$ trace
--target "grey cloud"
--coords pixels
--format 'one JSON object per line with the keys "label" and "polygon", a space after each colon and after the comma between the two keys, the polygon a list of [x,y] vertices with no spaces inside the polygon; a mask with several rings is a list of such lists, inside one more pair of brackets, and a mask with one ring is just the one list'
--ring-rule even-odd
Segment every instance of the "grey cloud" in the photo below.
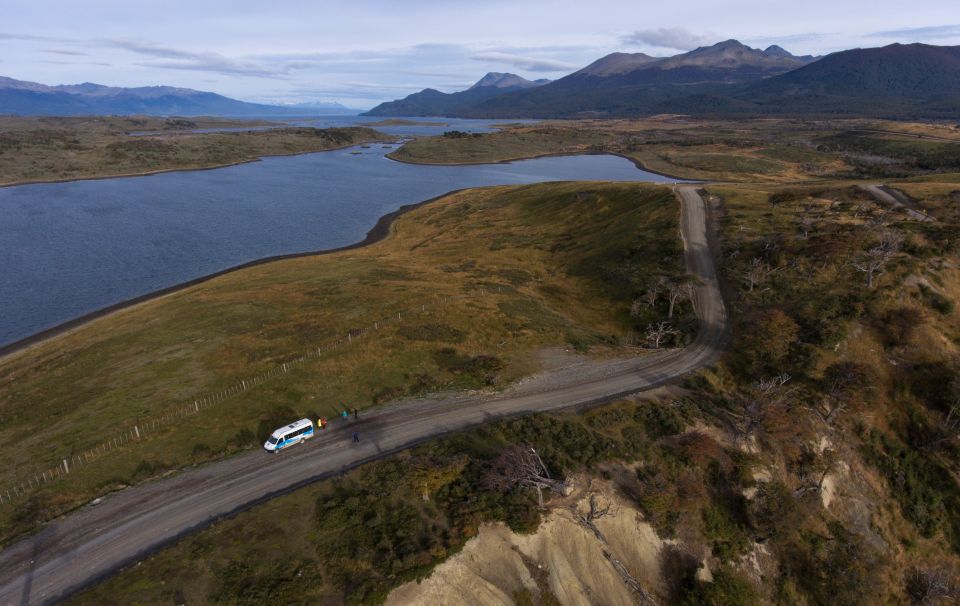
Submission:
{"label": "grey cloud", "polygon": [[744,41],[754,44],[761,45],[777,44],[782,46],[788,44],[811,42],[825,39],[831,35],[826,33],[809,32],[807,33],[802,33],[777,36],[752,36],[743,38]]}
{"label": "grey cloud", "polygon": [[64,49],[43,49],[43,53],[55,54],[69,56],[89,56],[89,53],[77,51],[68,50]]}
{"label": "grey cloud", "polygon": [[660,48],[665,48],[688,51],[715,42],[715,36],[697,34],[683,28],[657,28],[655,29],[639,30],[620,38],[624,43],[634,45],[647,45]]}
{"label": "grey cloud", "polygon": [[408,69],[403,69],[398,72],[404,75],[408,75],[422,77],[452,79],[464,77],[462,73],[456,73],[449,71],[414,70]]}
{"label": "grey cloud", "polygon": [[113,39],[100,41],[104,45],[129,51],[138,54],[167,60],[142,62],[137,64],[144,67],[217,73],[225,75],[246,76],[265,78],[283,78],[292,69],[299,69],[303,67],[302,62],[296,62],[297,65],[284,64],[277,66],[269,66],[254,62],[237,60],[215,53],[200,53],[131,40]]}
{"label": "grey cloud", "polygon": [[933,40],[938,39],[960,37],[960,24],[955,24],[951,25],[946,25],[896,29],[876,32],[869,34],[870,37],[905,39],[914,39],[916,40],[929,39]]}
{"label": "grey cloud", "polygon": [[76,41],[69,39],[44,36],[40,36],[28,34],[16,34],[4,32],[0,32],[0,40],[11,40],[34,41],[65,43],[71,43]]}
{"label": "grey cloud", "polygon": [[146,61],[134,63],[141,67],[175,70],[207,72],[228,75],[250,76],[262,78],[281,79],[287,78],[284,73],[252,66],[244,66],[228,63],[223,63],[216,61],[190,60],[186,61]]}
{"label": "grey cloud", "polygon": [[534,72],[549,72],[568,71],[576,69],[580,66],[566,62],[541,58],[517,55],[510,53],[492,51],[475,54],[471,58],[478,61],[498,63],[509,65],[516,68]]}

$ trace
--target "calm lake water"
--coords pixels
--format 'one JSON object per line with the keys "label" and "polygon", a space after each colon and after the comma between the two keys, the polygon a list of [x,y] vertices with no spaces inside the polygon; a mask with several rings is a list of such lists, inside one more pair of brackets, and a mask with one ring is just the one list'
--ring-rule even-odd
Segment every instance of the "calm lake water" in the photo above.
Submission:
{"label": "calm lake water", "polygon": [[507,164],[453,167],[418,166],[398,163],[384,157],[390,150],[376,144],[368,149],[357,148],[290,157],[268,158],[258,162],[208,171],[168,173],[152,176],[0,188],[0,346],[98,309],[248,261],[274,255],[339,247],[361,240],[380,217],[406,204],[421,201],[458,188],[562,180],[606,180],[663,182],[669,180],[637,169],[627,160],[613,156],[581,156],[538,159]]}

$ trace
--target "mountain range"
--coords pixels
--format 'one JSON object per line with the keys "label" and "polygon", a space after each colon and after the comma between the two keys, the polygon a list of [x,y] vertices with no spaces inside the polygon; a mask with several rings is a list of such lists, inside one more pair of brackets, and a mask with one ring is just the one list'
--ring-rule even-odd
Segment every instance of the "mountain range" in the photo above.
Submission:
{"label": "mountain range", "polygon": [[[660,114],[682,114],[724,117],[776,116],[850,116],[904,118],[960,119],[960,48],[919,44],[894,44],[885,47],[842,51],[822,57],[796,56],[776,44],[761,50],[730,40],[670,57],[654,57],[641,53],[612,53],[558,80],[528,80],[515,74],[491,72],[464,91],[448,93],[428,88],[399,100],[382,103],[365,114],[375,116],[431,116],[477,118],[574,118],[635,117]],[[165,86],[122,88],[89,83],[52,86],[0,77],[0,115],[207,115],[238,117],[355,113],[337,104],[264,105],[239,101],[215,93]]]}
{"label": "mountain range", "polygon": [[409,115],[479,118],[540,118],[629,117],[669,113],[727,116],[796,115],[955,118],[960,116],[960,47],[942,47],[920,44],[896,44],[881,48],[848,50],[822,57],[796,56],[776,45],[763,50],[751,48],[733,39],[671,57],[656,58],[640,53],[613,53],[563,78],[535,87],[486,90],[484,96],[431,92],[429,105],[418,102],[428,91],[415,94],[403,100],[382,104],[370,111],[369,115],[395,115],[400,108]]}
{"label": "mountain range", "polygon": [[498,97],[506,93],[531,89],[548,84],[550,80],[541,80],[531,81],[514,74],[506,73],[490,72],[466,90],[454,93],[444,93],[434,89],[428,88],[399,100],[380,104],[365,115],[378,116],[441,116],[452,115],[460,111],[467,111],[474,106],[492,98]]}
{"label": "mountain range", "polygon": [[56,115],[61,116],[102,114],[117,115],[167,115],[188,116],[209,115],[233,117],[298,115],[323,113],[357,113],[337,104],[309,104],[282,106],[248,103],[213,93],[184,88],[161,86],[130,88],[112,87],[91,83],[51,86],[4,77],[0,77],[0,115]]}

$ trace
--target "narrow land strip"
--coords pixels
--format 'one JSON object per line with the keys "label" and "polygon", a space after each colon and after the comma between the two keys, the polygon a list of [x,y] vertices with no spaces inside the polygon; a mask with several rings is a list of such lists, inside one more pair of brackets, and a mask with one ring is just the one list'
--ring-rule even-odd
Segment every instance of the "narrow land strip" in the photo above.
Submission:
{"label": "narrow land strip", "polygon": [[402,450],[430,438],[465,429],[504,416],[590,405],[657,387],[715,362],[723,350],[728,339],[728,321],[707,236],[705,203],[693,187],[684,186],[677,189],[682,205],[682,231],[688,271],[701,279],[694,296],[694,306],[701,325],[696,340],[685,349],[638,358],[597,362],[594,371],[571,379],[560,372],[554,381],[536,381],[533,389],[520,386],[495,397],[468,396],[403,402],[368,414],[353,426],[363,436],[360,444],[350,444],[350,427],[328,433],[294,452],[275,456],[254,452],[124,491],[48,525],[41,532],[0,552],[0,604],[40,604],[56,601],[115,572],[165,545],[220,518],[360,464]]}

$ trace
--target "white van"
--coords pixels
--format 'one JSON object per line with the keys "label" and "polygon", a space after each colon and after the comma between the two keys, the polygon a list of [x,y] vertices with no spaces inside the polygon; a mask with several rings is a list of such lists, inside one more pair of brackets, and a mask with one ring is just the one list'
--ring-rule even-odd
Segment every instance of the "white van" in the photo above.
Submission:
{"label": "white van", "polygon": [[264,444],[264,448],[269,452],[276,452],[284,448],[301,442],[315,435],[313,422],[309,419],[304,418],[274,431],[270,437]]}

